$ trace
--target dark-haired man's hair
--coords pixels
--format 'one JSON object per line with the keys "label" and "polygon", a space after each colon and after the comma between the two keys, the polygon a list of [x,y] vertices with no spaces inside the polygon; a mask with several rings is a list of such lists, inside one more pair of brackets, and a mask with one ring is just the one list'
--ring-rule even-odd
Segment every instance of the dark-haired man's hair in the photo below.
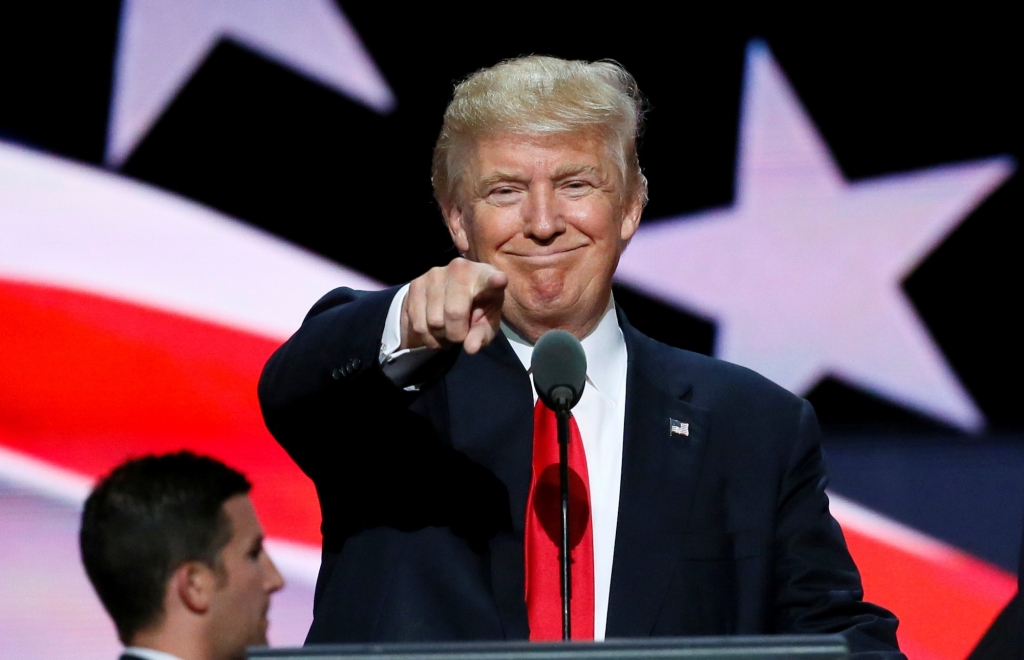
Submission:
{"label": "dark-haired man's hair", "polygon": [[121,641],[128,644],[138,631],[158,623],[163,615],[163,603],[167,581],[177,568],[187,561],[200,561],[219,571],[218,554],[231,538],[232,528],[222,506],[230,497],[249,493],[251,485],[244,475],[211,458],[181,452],[131,460],[119,466],[100,482],[85,502],[80,533],[80,549],[85,569],[101,601],[115,623]]}

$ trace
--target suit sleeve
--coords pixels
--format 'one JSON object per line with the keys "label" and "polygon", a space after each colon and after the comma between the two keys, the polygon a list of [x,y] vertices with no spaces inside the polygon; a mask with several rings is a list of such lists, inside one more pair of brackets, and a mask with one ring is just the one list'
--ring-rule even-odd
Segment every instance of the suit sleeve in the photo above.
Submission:
{"label": "suit sleeve", "polygon": [[847,640],[853,658],[905,658],[898,650],[896,638],[897,618],[885,609],[864,601],[860,576],[847,548],[840,526],[830,514],[825,491],[827,480],[821,449],[819,425],[809,402],[802,401],[796,436],[780,492],[775,539],[776,573],[776,631],[793,633],[842,633]]}
{"label": "suit sleeve", "polygon": [[[303,470],[316,481],[326,468],[325,461],[341,445],[350,444],[353,449],[373,447],[364,442],[360,428],[373,419],[394,419],[396,412],[406,409],[415,396],[395,386],[383,373],[379,364],[380,341],[391,300],[400,287],[369,293],[342,288],[330,292],[314,305],[298,331],[273,354],[265,366],[259,382],[258,395],[265,423],[272,434]],[[344,461],[330,465],[330,471],[336,475],[354,462]]]}
{"label": "suit sleeve", "polygon": [[[410,529],[431,525],[447,525],[466,535],[479,533],[481,511],[500,504],[507,513],[507,494],[493,476],[450,447],[443,437],[447,409],[439,376],[446,372],[460,352],[456,350],[439,352],[426,377],[417,381],[436,384],[425,393],[404,391],[384,374],[379,361],[381,334],[395,289],[369,293],[340,289],[330,292],[315,305],[296,334],[275,352],[264,368],[257,391],[267,428],[316,486],[322,514],[323,548],[334,551],[351,535],[363,529],[382,526]],[[469,489],[482,494],[471,500],[461,495]],[[493,524],[506,525],[504,518]]]}

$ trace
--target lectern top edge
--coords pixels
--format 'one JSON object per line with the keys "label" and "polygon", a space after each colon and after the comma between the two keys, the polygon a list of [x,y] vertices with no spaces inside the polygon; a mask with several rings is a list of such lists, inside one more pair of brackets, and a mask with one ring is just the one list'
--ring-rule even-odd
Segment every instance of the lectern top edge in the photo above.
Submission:
{"label": "lectern top edge", "polygon": [[411,643],[313,646],[298,648],[249,648],[248,658],[274,660],[438,660],[444,659],[459,660],[741,660],[745,659],[768,660],[841,660],[848,657],[848,646],[840,635],[786,635],[671,638],[562,643],[490,642]]}

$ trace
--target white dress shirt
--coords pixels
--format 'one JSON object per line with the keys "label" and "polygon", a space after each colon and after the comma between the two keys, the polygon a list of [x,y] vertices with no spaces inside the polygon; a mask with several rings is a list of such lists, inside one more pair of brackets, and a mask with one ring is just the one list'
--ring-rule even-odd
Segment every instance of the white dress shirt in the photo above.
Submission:
{"label": "white dress shirt", "polygon": [[[581,342],[587,357],[587,382],[581,399],[572,411],[578,425],[585,452],[589,477],[594,546],[595,640],[604,640],[616,531],[621,474],[626,390],[627,354],[624,338],[616,316],[614,301],[610,299],[609,304],[596,328]],[[389,312],[382,337],[380,357],[385,373],[396,382],[402,382],[401,374],[410,372],[433,352],[422,350],[396,350],[401,344],[400,313],[408,288],[407,284],[396,295]],[[503,323],[501,328],[525,368],[530,369],[533,347]],[[533,389],[534,404],[538,395]]]}
{"label": "white dress shirt", "polygon": [[138,647],[131,646],[124,649],[122,653],[125,655],[130,655],[145,660],[181,660],[178,656],[148,648]]}

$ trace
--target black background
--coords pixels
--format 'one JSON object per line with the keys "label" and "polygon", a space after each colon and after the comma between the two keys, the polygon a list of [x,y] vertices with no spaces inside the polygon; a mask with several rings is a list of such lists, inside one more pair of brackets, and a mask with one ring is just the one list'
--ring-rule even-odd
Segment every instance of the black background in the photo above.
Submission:
{"label": "black background", "polygon": [[[988,9],[896,16],[891,10],[823,11],[729,6],[717,12],[632,3],[617,15],[591,7],[477,5],[439,9],[370,3],[343,8],[397,97],[397,109],[383,116],[227,40],[218,45],[123,166],[120,173],[196,199],[387,283],[402,282],[455,256],[430,192],[430,153],[454,82],[476,69],[519,54],[543,53],[572,58],[620,60],[635,76],[652,104],[640,156],[652,190],[644,222],[731,203],[744,53],[750,38],[764,38],[850,180],[999,155],[1021,156],[1020,42],[1017,18]],[[988,434],[973,439],[829,378],[810,393],[828,436],[836,489],[1012,569],[1024,503],[1024,407],[1020,402],[1024,352],[1021,348],[1020,176],[1016,174],[987,200],[903,282],[917,311],[989,421]],[[0,138],[102,167],[120,3],[106,0],[83,3],[3,3],[0,7]],[[715,325],[621,288],[617,295],[635,325],[658,339],[703,352],[712,351]],[[880,491],[888,466],[898,463],[900,478]],[[950,503],[936,508],[934,496],[949,494]]]}

